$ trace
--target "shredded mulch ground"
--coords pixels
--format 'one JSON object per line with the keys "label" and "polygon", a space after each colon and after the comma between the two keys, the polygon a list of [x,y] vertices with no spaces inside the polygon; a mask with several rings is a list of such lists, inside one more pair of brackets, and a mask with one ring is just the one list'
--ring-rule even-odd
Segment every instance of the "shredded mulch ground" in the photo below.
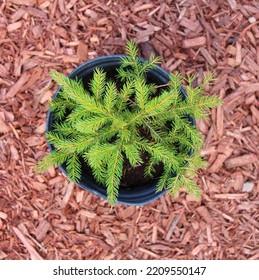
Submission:
{"label": "shredded mulch ground", "polygon": [[[259,129],[259,2],[255,0],[187,0],[175,1],[141,0],[137,1],[71,0],[2,0],[0,6],[0,259],[251,259],[259,259],[259,185],[258,181]],[[111,209],[106,201],[95,196],[73,184],[69,184],[59,170],[53,168],[43,174],[34,174],[35,164],[48,152],[44,134],[47,105],[57,88],[48,75],[50,69],[56,69],[66,74],[84,61],[98,56],[123,53],[126,39],[135,39],[139,43],[142,57],[148,57],[151,51],[162,57],[162,66],[169,71],[179,71],[183,74],[196,74],[198,84],[204,72],[215,71],[217,76],[216,84],[206,90],[210,94],[219,94],[224,102],[222,106],[212,111],[208,121],[197,123],[207,141],[202,153],[209,161],[208,168],[200,172],[198,182],[204,192],[197,202],[183,190],[177,198],[170,198],[166,195],[148,205],[139,207],[129,207],[118,205]]]}

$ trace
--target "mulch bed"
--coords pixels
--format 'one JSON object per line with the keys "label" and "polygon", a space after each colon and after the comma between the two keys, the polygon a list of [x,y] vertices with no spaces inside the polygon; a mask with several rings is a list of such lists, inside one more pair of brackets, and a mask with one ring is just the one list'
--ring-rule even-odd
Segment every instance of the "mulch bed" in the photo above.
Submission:
{"label": "mulch bed", "polygon": [[[158,1],[141,0],[137,1],[71,0],[4,0],[0,5],[0,204],[0,259],[251,259],[259,259],[259,185],[258,181],[259,113],[259,1],[237,0],[204,0]],[[148,57],[151,51],[162,57],[162,66],[169,71],[179,71],[183,74],[197,74],[198,84],[206,70],[215,71],[217,75],[216,83],[206,91],[210,94],[219,94],[224,102],[222,106],[212,110],[210,117],[206,122],[199,122],[198,125],[207,141],[202,152],[209,162],[207,169],[200,171],[198,181],[203,191],[202,197],[197,202],[183,190],[177,198],[170,198],[166,195],[148,205],[139,207],[128,207],[120,205],[110,208],[107,202],[67,182],[58,169],[51,168],[45,174],[34,174],[35,164],[48,152],[44,134],[47,105],[57,88],[48,75],[50,69],[56,69],[66,74],[84,61],[102,55],[123,53],[126,39],[137,39],[143,57]]]}

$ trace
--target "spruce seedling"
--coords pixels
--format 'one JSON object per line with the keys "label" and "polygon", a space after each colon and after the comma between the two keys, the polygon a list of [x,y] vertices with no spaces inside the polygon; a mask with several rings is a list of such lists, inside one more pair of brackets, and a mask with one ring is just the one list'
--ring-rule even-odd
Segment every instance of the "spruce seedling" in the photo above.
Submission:
{"label": "spruce seedling", "polygon": [[[156,67],[160,59],[151,54],[149,61],[142,62],[137,57],[138,50],[135,42],[129,41],[126,46],[126,56],[121,58],[121,63],[113,80],[108,79],[103,69],[95,69],[87,90],[79,79],[71,79],[53,69],[49,74],[61,87],[57,96],[50,104],[50,108],[57,120],[52,131],[46,134],[47,140],[55,147],[55,151],[43,158],[36,168],[37,172],[43,171],[52,166],[58,166],[65,163],[69,179],[74,182],[78,182],[82,172],[81,163],[83,159],[90,168],[97,182],[106,186],[108,201],[112,206],[117,202],[120,183],[123,173],[123,164],[126,159],[133,168],[143,163],[143,153],[147,153],[149,157],[144,176],[152,177],[156,166],[162,164],[163,170],[157,185],[157,192],[167,188],[170,195],[175,196],[183,186],[192,195],[198,197],[201,192],[193,179],[198,169],[205,165],[200,153],[203,143],[202,136],[195,126],[190,123],[190,118],[199,119],[206,117],[209,109],[221,104],[219,97],[202,95],[205,86],[213,80],[212,74],[207,75],[199,86],[192,87],[193,77],[182,78],[179,73],[170,74],[169,83],[163,86],[158,86],[147,81],[147,73]],[[182,83],[186,85],[187,98],[183,98],[180,92]],[[145,131],[148,138],[143,135],[143,131]]]}

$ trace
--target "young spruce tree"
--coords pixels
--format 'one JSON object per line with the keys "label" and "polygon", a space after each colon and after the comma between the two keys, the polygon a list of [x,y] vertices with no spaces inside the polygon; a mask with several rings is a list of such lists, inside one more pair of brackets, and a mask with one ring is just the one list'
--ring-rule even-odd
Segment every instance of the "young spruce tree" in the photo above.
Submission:
{"label": "young spruce tree", "polygon": [[[109,203],[114,206],[118,197],[118,191],[123,172],[123,163],[126,158],[133,168],[143,163],[142,156],[144,152],[149,154],[149,161],[143,176],[152,177],[156,166],[162,164],[164,169],[158,181],[157,192],[167,188],[170,195],[176,195],[182,186],[191,194],[197,197],[200,193],[200,189],[192,179],[199,168],[203,167],[204,162],[199,153],[203,143],[203,139],[196,127],[190,123],[190,118],[199,119],[206,117],[208,109],[215,107],[221,103],[218,97],[202,96],[205,85],[212,81],[212,75],[204,77],[203,82],[197,87],[192,87],[193,77],[182,78],[179,73],[171,74],[168,84],[160,86],[147,82],[146,73],[155,68],[160,59],[151,55],[149,61],[141,62],[137,57],[137,45],[131,41],[126,44],[126,56],[121,59],[121,65],[117,70],[118,76],[113,80],[108,80],[105,72],[101,69],[95,70],[87,92],[81,80],[71,79],[56,71],[51,71],[50,75],[61,87],[57,97],[49,105],[57,120],[53,130],[46,134],[48,141],[55,146],[55,151],[43,158],[36,168],[38,172],[45,170],[52,166],[57,166],[65,163],[70,180],[76,182],[81,178],[81,158],[85,161],[91,168],[96,181],[106,186]],[[181,94],[181,86],[184,82],[188,98],[184,99]],[[148,139],[143,136],[143,130],[148,132]]]}

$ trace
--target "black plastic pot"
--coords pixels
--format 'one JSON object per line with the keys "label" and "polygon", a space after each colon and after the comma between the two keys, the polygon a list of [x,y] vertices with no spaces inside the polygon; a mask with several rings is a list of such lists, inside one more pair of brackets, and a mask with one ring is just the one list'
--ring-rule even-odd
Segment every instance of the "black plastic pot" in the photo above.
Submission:
{"label": "black plastic pot", "polygon": [[[130,189],[124,188],[119,189],[118,203],[126,205],[143,205],[155,200],[165,193],[167,191],[165,190],[156,193],[157,183],[156,179],[149,184],[135,187]],[[97,68],[103,68],[108,74],[112,75],[120,63],[120,59],[123,55],[111,55],[109,56],[105,56],[90,60],[82,64],[70,73],[67,77],[73,78],[77,77],[80,79],[81,77],[86,85],[91,78],[93,74],[93,70]],[[82,171],[82,175],[80,180],[77,184],[84,189],[89,191],[94,194],[99,196],[107,200],[106,187],[98,184],[92,179],[88,177]],[[147,76],[152,82],[158,85],[166,84],[169,80],[169,73],[160,67],[157,66],[156,68],[148,73]],[[54,118],[53,113],[49,110],[47,115],[47,119],[46,132],[53,130],[53,124]],[[62,164],[63,165],[59,166],[60,170],[67,176],[66,165]],[[181,92],[184,99],[187,96],[185,92],[182,87]],[[48,143],[50,151],[55,150],[54,146]],[[55,94],[53,98],[57,96],[59,92],[59,88]],[[190,123],[195,124],[193,118]]]}

